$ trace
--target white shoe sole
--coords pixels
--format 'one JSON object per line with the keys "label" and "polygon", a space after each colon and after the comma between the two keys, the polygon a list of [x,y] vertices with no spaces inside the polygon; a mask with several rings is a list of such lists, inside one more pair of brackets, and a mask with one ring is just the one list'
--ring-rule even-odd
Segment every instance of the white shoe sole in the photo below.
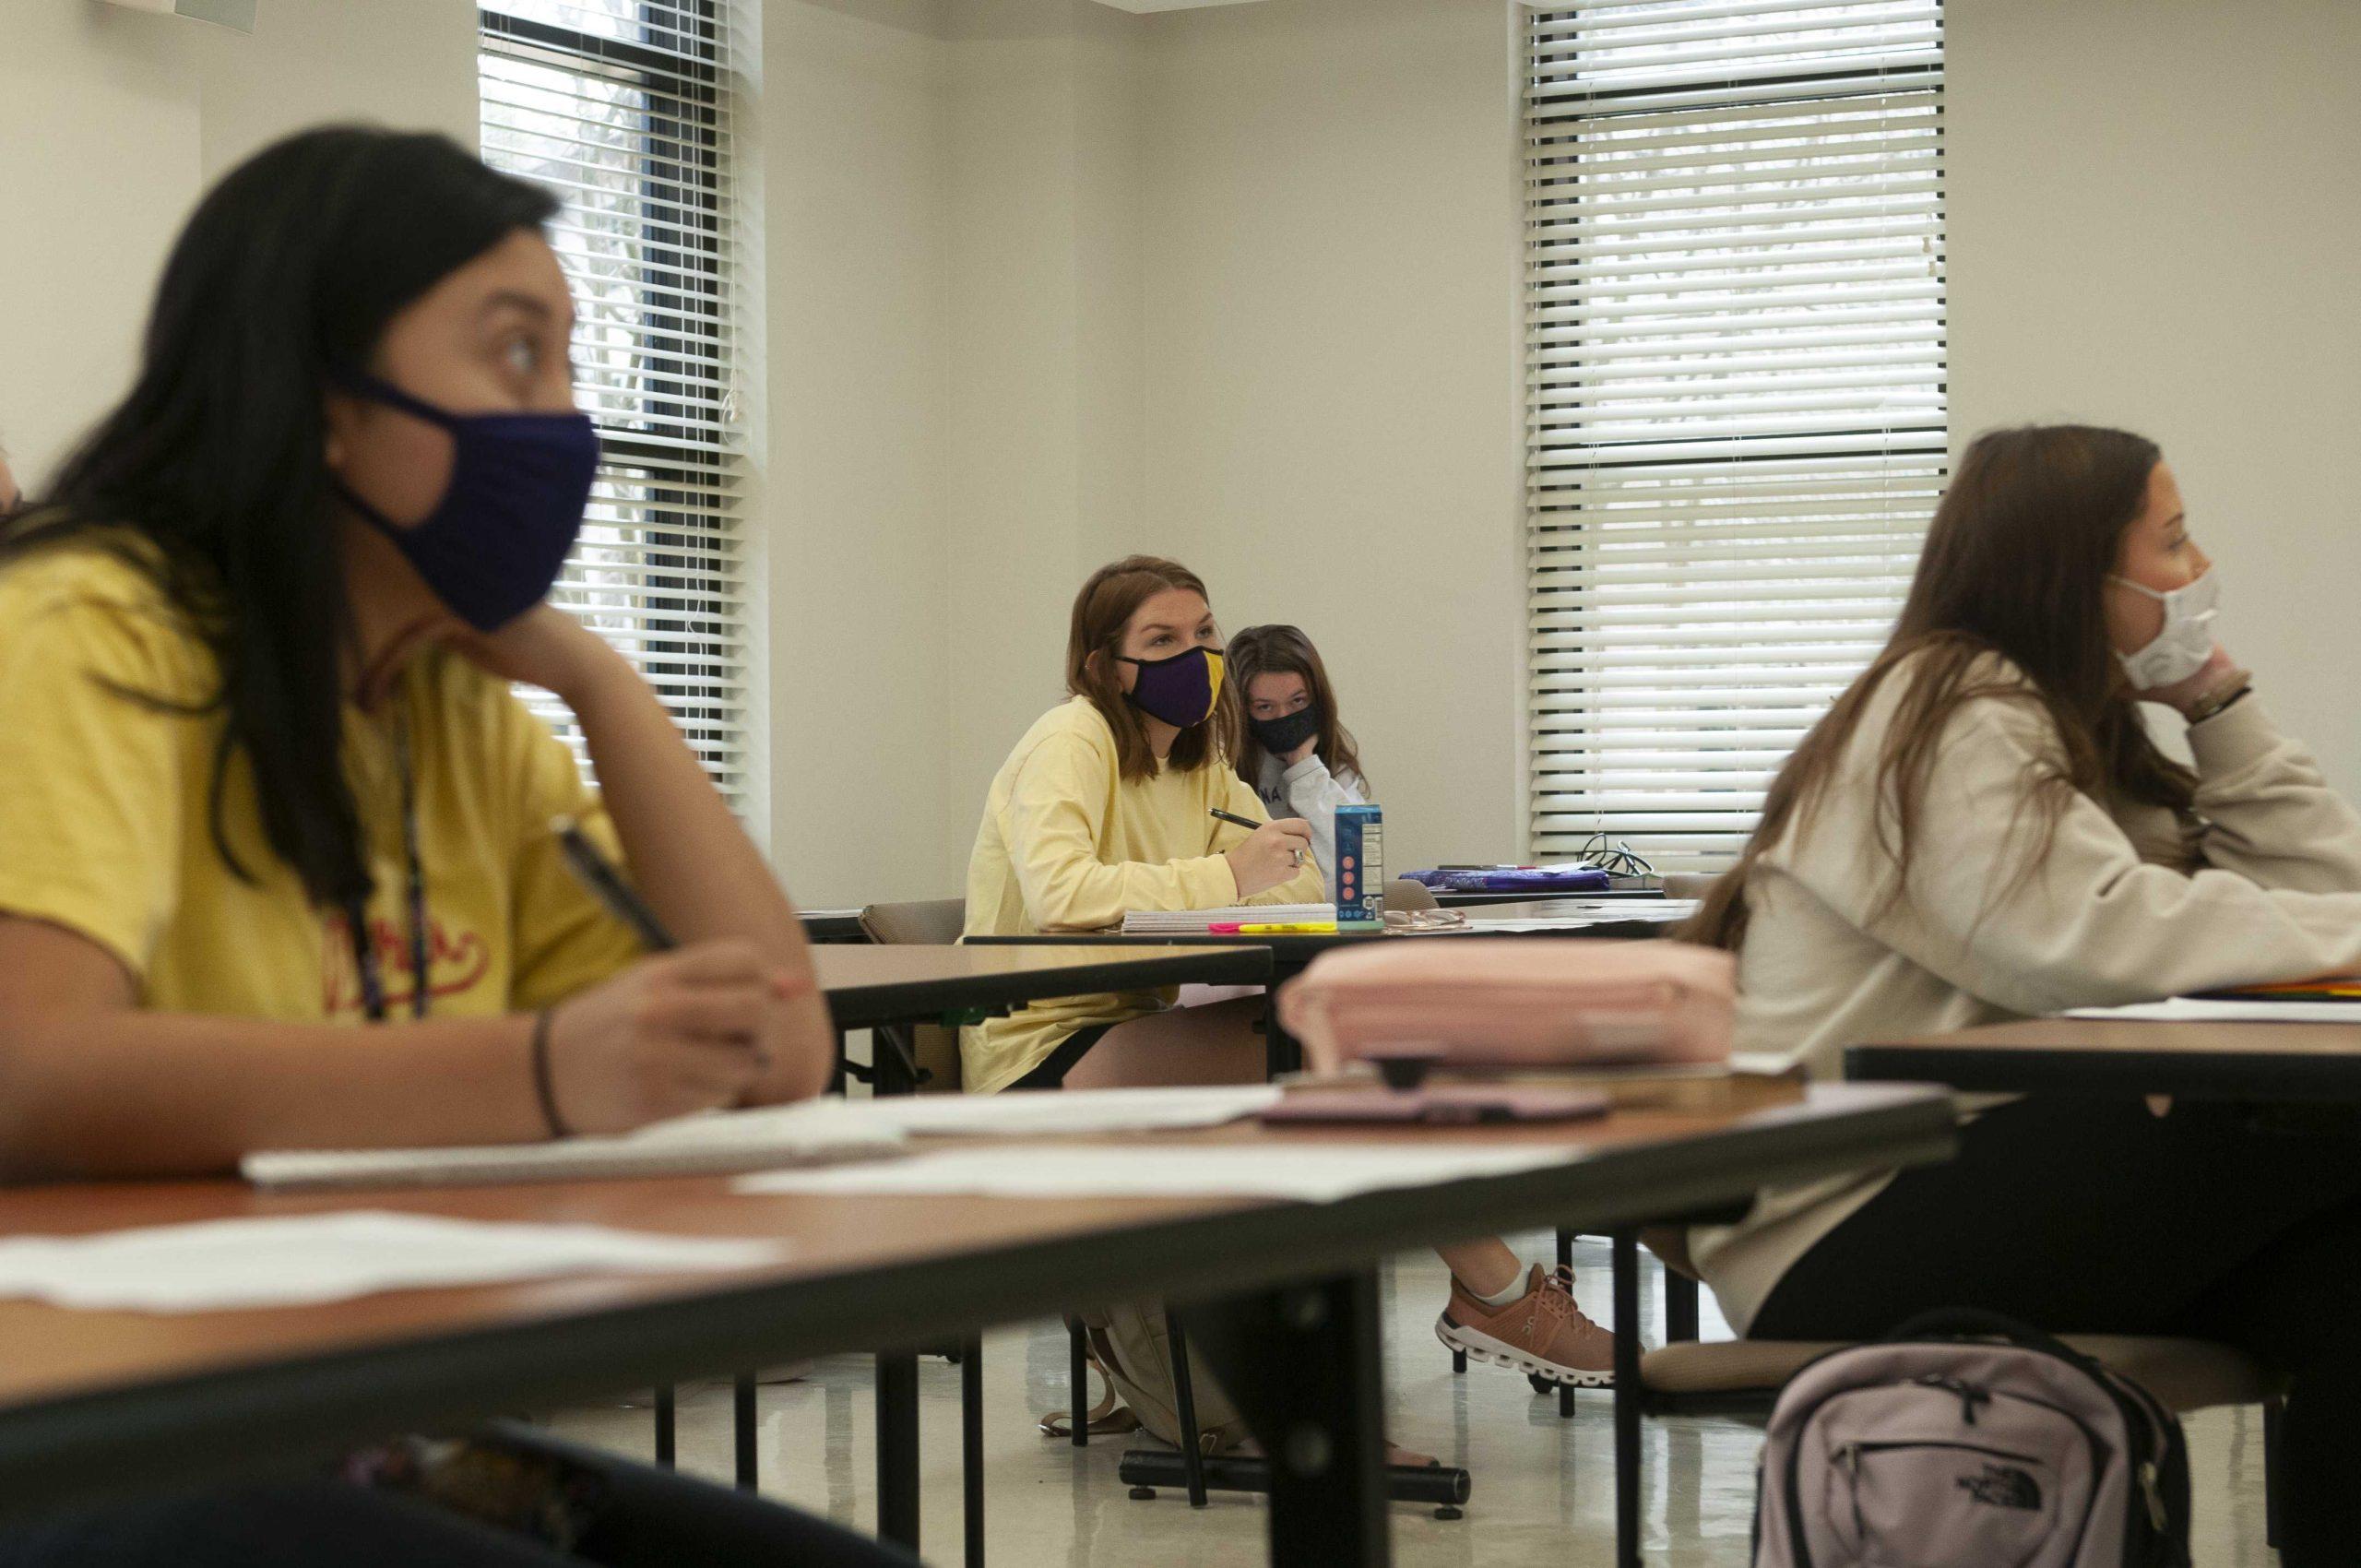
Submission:
{"label": "white shoe sole", "polygon": [[1438,1315],[1436,1336],[1447,1348],[1486,1363],[1507,1367],[1550,1382],[1581,1388],[1606,1388],[1614,1385],[1613,1372],[1572,1368],[1539,1358],[1471,1328],[1452,1324],[1446,1316]]}

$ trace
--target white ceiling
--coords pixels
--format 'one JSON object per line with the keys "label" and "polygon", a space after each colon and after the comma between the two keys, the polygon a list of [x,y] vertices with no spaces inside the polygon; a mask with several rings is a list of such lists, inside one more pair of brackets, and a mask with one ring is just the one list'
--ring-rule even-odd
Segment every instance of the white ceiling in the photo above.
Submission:
{"label": "white ceiling", "polygon": [[1254,0],[1099,0],[1099,3],[1133,14],[1143,14],[1248,3]]}

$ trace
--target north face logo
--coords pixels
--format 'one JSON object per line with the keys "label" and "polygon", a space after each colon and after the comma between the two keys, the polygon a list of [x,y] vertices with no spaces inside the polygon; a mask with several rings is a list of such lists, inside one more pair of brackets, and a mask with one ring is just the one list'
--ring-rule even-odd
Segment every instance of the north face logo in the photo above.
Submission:
{"label": "north face logo", "polygon": [[1987,1463],[1981,1474],[1958,1477],[1956,1484],[1977,1503],[1999,1507],[2038,1512],[2043,1503],[2039,1485],[2029,1473],[2016,1467]]}

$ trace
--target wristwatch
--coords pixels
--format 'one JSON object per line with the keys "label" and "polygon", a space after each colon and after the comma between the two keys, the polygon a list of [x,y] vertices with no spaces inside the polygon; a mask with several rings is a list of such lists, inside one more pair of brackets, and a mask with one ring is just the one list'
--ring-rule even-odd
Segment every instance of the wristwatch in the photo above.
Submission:
{"label": "wristwatch", "polygon": [[2192,706],[2187,715],[2188,722],[2193,726],[2213,718],[2250,694],[2252,689],[2250,681],[2242,680],[2234,686],[2207,695]]}

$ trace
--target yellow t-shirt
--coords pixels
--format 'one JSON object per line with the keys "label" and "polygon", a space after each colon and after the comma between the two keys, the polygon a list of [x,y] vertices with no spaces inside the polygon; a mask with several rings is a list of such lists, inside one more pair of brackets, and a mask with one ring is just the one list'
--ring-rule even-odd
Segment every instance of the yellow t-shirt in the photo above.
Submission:
{"label": "yellow t-shirt", "polygon": [[[1243,903],[1320,902],[1325,885],[1315,863],[1287,884],[1242,901],[1224,851],[1245,839],[1246,830],[1210,816],[1215,806],[1259,821],[1269,820],[1258,795],[1222,760],[1186,772],[1162,768],[1145,779],[1121,778],[1114,733],[1094,704],[1077,695],[1042,717],[1016,745],[993,780],[970,860],[966,894],[966,934],[1018,934],[1098,930],[1119,925],[1128,910],[1208,909]],[[969,1091],[996,1091],[1026,1075],[1079,1028],[1124,1021],[1170,1004],[1169,990],[1057,998],[962,1030],[963,1077]]]}
{"label": "yellow t-shirt", "polygon": [[[215,658],[145,571],[85,539],[39,547],[0,569],[0,911],[56,923],[102,944],[128,968],[145,1008],[301,1021],[362,1021],[360,980],[343,913],[317,907],[264,839],[250,768],[234,752],[223,775],[222,837],[253,881],[240,878],[216,843],[210,799],[216,742],[223,725]],[[614,972],[639,954],[635,939],[570,877],[547,825],[554,814],[573,814],[612,854],[613,832],[566,749],[498,680],[454,655],[433,654],[414,663],[380,713],[343,708],[345,765],[365,827],[375,889],[367,915],[392,1019],[408,1019],[414,992],[394,725],[397,708],[407,719],[427,912],[429,1016],[481,1016],[543,1006]]]}

